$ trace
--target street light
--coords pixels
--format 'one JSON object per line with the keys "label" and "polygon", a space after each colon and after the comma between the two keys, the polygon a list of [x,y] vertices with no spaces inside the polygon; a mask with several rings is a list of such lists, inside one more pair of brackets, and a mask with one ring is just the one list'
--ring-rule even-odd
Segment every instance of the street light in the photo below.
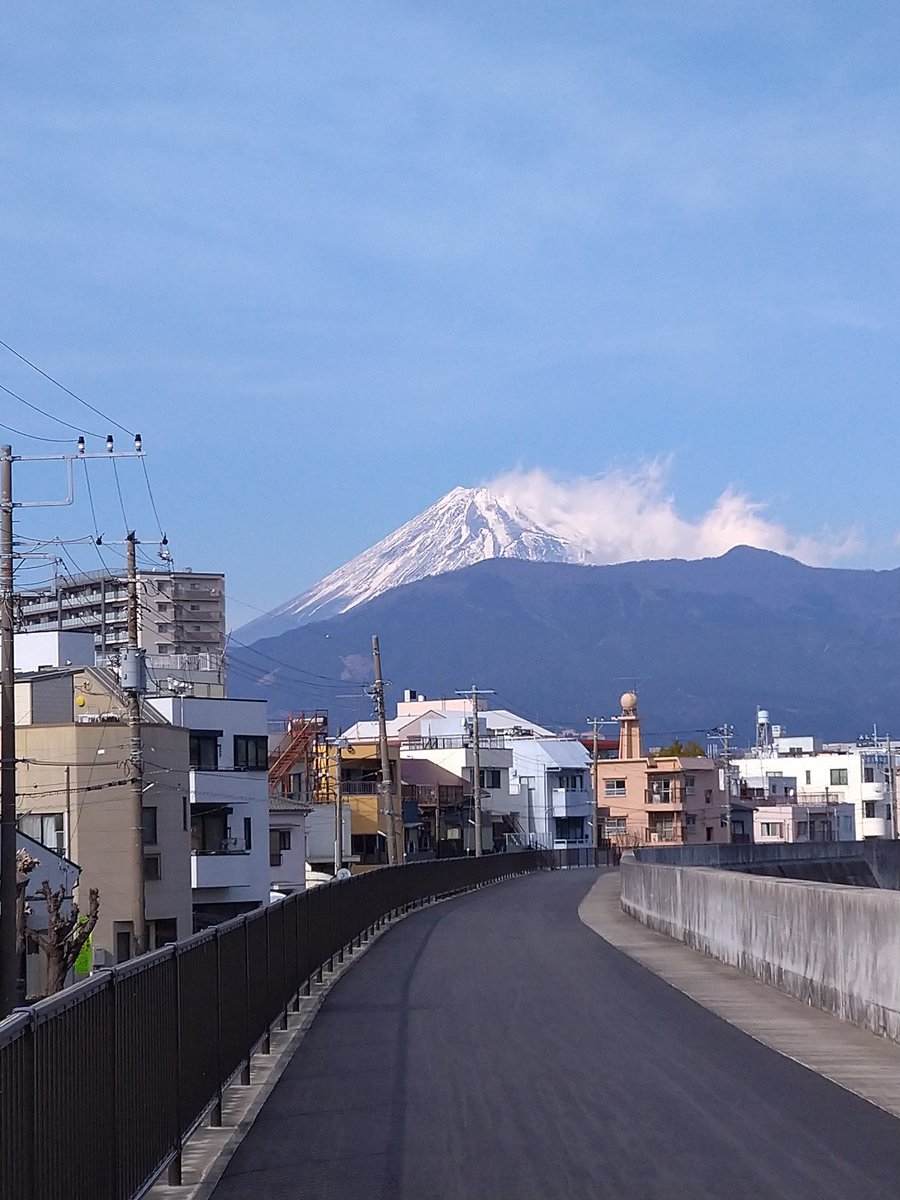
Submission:
{"label": "street light", "polygon": [[342,737],[328,738],[328,744],[336,753],[335,784],[335,813],[334,836],[334,871],[336,877],[343,866],[342,827],[342,798],[341,779],[342,759],[341,752],[350,745],[349,740]]}

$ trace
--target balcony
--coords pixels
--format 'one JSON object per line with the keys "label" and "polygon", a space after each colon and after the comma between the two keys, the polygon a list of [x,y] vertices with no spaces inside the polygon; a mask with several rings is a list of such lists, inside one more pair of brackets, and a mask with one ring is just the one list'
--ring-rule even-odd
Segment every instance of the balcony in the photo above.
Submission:
{"label": "balcony", "polygon": [[659,780],[653,782],[650,788],[646,789],[644,794],[645,804],[656,806],[668,806],[674,808],[681,808],[684,802],[685,790],[680,780]]}
{"label": "balcony", "polygon": [[559,788],[552,788],[550,794],[553,817],[580,816],[590,815],[593,807],[593,798],[591,790],[582,790]]}
{"label": "balcony", "polygon": [[193,888],[216,888],[247,887],[251,886],[251,855],[245,847],[242,839],[228,839],[226,844],[230,847],[217,852],[193,852],[191,858],[191,884]]}

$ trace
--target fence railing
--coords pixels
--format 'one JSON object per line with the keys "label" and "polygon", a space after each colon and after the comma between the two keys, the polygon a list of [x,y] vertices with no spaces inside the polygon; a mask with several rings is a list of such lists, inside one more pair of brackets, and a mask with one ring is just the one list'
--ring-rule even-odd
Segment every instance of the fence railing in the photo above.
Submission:
{"label": "fence railing", "polygon": [[0,1196],[14,1200],[130,1200],[141,1195],[168,1168],[168,1182],[180,1183],[182,1149],[189,1134],[209,1115],[212,1124],[221,1124],[222,1090],[237,1077],[249,1084],[251,1055],[259,1046],[266,1050],[272,1027],[287,1028],[288,1014],[327,966],[364,941],[387,920],[426,901],[550,865],[537,850],[522,851],[476,858],[443,859],[375,870],[297,894],[158,951],[105,971],[28,1009],[18,1010],[0,1026]]}

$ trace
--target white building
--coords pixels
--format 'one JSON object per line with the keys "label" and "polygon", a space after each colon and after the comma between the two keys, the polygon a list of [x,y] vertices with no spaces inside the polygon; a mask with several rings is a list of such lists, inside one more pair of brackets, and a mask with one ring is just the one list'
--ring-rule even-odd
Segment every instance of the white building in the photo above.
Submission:
{"label": "white building", "polygon": [[595,808],[590,776],[590,760],[587,750],[577,739],[512,737],[509,741],[513,756],[512,779],[512,795],[519,798],[518,821],[529,843],[550,849],[593,846]]}
{"label": "white building", "polygon": [[757,844],[836,841],[855,841],[855,813],[853,804],[836,802],[806,805],[785,802],[776,804],[753,804],[741,803],[734,806],[732,813],[732,826],[735,841],[751,842]]}
{"label": "white building", "polygon": [[267,714],[265,701],[235,699],[155,696],[147,700],[168,722],[188,729],[190,757],[189,792],[191,848],[191,877],[195,926],[201,929],[268,902],[271,887]]}
{"label": "white building", "polygon": [[839,749],[819,748],[815,739],[782,736],[776,739],[768,756],[750,756],[732,760],[742,795],[762,801],[778,793],[779,798],[804,808],[850,804],[854,814],[854,838],[859,839],[896,836],[896,784],[900,755],[891,751],[892,769],[886,748],[846,745]]}

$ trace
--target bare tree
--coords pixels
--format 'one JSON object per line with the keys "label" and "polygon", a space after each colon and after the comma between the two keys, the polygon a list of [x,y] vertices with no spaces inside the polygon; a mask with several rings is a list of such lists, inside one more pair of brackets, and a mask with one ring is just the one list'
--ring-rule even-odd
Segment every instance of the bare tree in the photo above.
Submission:
{"label": "bare tree", "polygon": [[28,938],[37,944],[46,955],[47,963],[47,994],[52,995],[64,989],[67,973],[73,966],[82,948],[96,925],[99,914],[99,891],[95,888],[90,889],[88,914],[82,918],[77,902],[72,902],[69,916],[62,913],[66,897],[64,885],[57,892],[52,889],[48,881],[43,881],[41,892],[47,906],[48,927],[46,931],[26,930]]}

